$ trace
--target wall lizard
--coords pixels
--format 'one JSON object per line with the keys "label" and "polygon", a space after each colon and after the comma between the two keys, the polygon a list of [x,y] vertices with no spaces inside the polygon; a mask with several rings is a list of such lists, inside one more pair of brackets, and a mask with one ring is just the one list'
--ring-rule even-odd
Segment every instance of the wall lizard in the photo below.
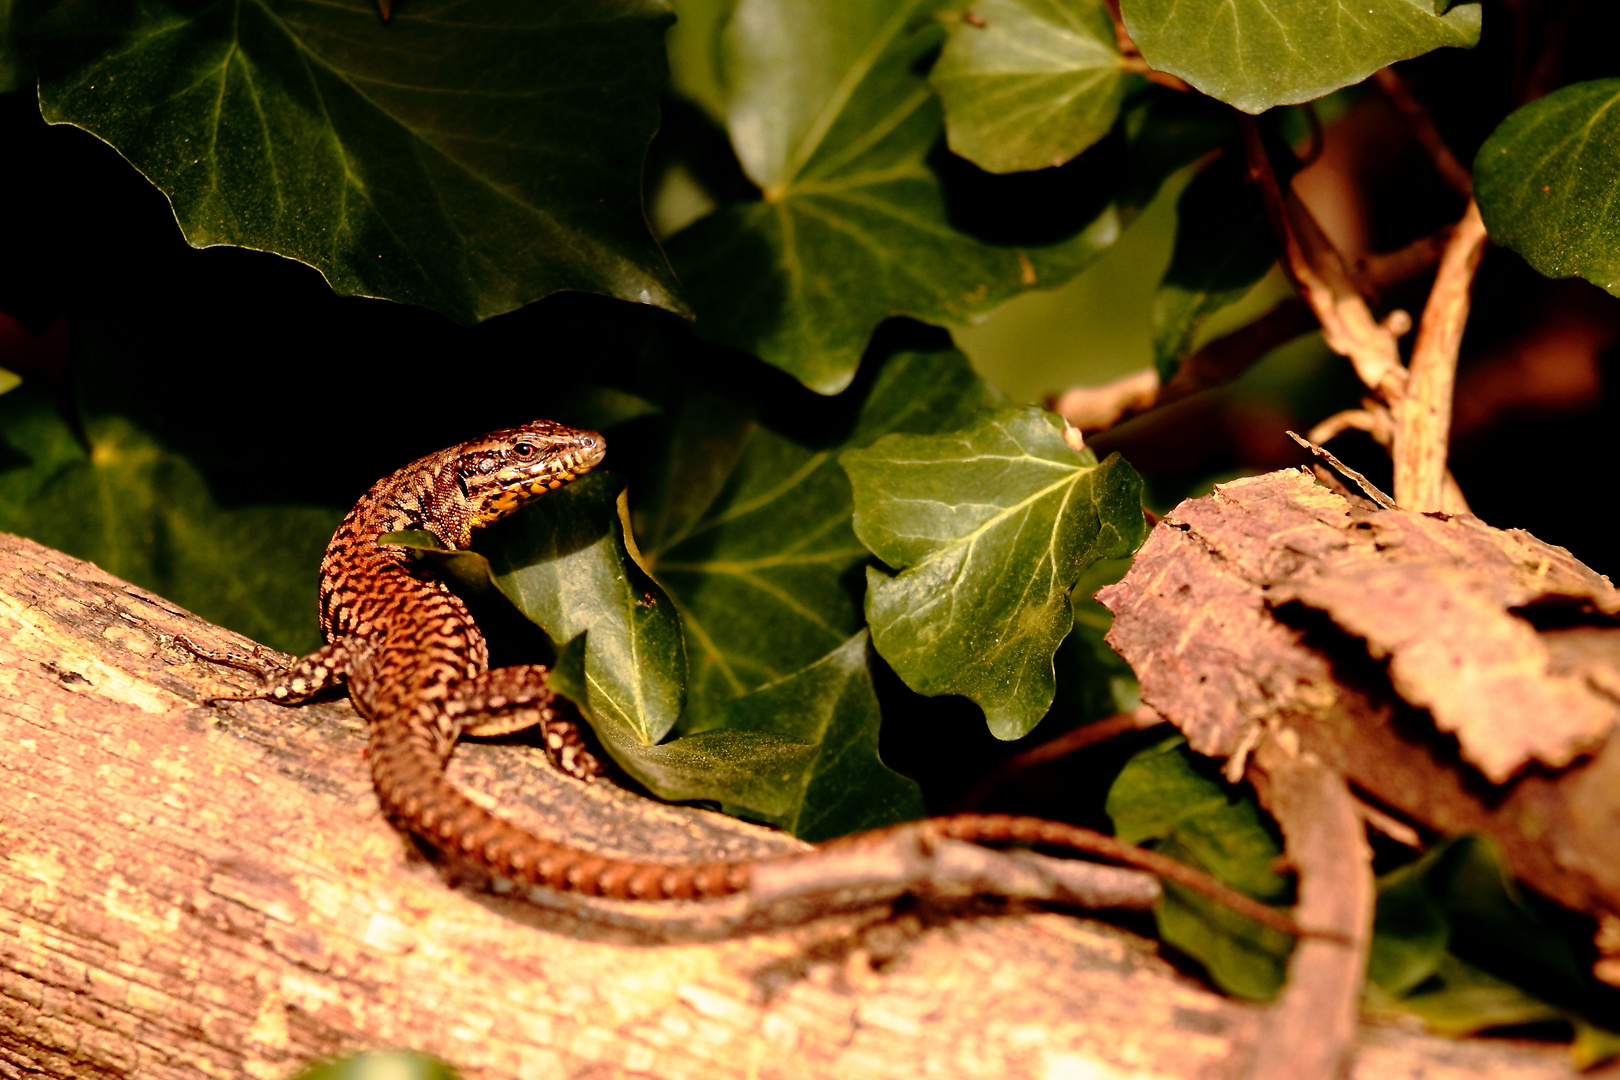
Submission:
{"label": "wall lizard", "polygon": [[[463,601],[402,547],[377,543],[388,532],[429,531],[449,550],[466,549],[474,531],[594,468],[605,456],[606,440],[597,433],[538,419],[427,455],[374,484],[340,523],[320,565],[320,624],[327,644],[273,676],[259,693],[213,701],[270,700],[290,706],[344,683],[357,710],[369,723],[369,756],[375,791],[387,818],[454,861],[464,861],[514,882],[625,900],[710,900],[747,891],[758,862],[742,861],[678,865],[607,857],[535,835],[481,808],[447,780],[444,767],[459,735],[516,730],[508,717],[517,710],[537,711],[552,751],[565,771],[586,779],[599,768],[572,727],[556,718],[543,664],[489,668],[486,642]],[[1036,843],[1082,851],[1181,881],[1281,930],[1296,930],[1283,913],[1259,904],[1168,858],[1067,823],[1006,815],[962,814],[902,824],[832,841],[812,852],[780,857],[771,863],[813,864],[822,855],[902,835],[925,847],[943,841]],[[247,656],[206,650],[179,638],[186,649],[205,658],[264,673]]]}

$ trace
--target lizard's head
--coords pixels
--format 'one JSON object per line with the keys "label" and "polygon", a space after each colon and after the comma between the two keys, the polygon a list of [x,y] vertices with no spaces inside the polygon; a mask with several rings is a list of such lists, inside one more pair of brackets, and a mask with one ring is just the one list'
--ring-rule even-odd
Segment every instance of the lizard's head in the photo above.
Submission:
{"label": "lizard's head", "polygon": [[548,420],[536,420],[520,427],[498,431],[457,447],[451,467],[458,487],[468,503],[470,528],[479,528],[510,513],[519,506],[586,473],[601,461],[605,453],[605,438],[596,432],[572,428]]}

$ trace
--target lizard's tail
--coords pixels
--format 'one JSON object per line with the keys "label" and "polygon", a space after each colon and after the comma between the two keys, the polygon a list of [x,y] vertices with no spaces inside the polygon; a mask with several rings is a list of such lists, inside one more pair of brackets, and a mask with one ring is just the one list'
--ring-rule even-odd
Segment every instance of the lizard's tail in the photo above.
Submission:
{"label": "lizard's tail", "polygon": [[598,854],[541,838],[480,808],[444,776],[440,757],[426,739],[402,724],[371,724],[370,757],[374,783],[383,811],[397,826],[422,839],[453,861],[464,861],[516,881],[544,885],[554,889],[625,900],[712,900],[747,890],[749,883],[749,863],[714,862],[681,866],[633,861]]}
{"label": "lizard's tail", "polygon": [[[401,828],[429,843],[452,861],[463,861],[515,881],[611,899],[656,901],[717,899],[750,890],[751,871],[762,862],[714,862],[680,865],[635,861],[597,854],[535,835],[484,810],[448,781],[432,742],[403,724],[372,724],[371,759],[374,783],[384,813]],[[945,839],[985,844],[1031,844],[1079,852],[1148,871],[1201,892],[1251,918],[1288,933],[1300,932],[1285,913],[1249,898],[1188,865],[1085,828],[1037,818],[994,814],[962,814],[903,823],[826,842],[815,850],[766,861],[783,864],[816,859],[820,853],[867,846],[880,847],[886,839],[907,840],[928,849]]]}

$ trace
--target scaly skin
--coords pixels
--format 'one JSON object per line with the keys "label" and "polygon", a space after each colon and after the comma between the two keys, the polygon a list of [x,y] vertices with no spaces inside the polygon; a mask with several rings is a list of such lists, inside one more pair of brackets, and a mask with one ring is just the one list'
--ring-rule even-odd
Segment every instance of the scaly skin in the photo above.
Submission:
{"label": "scaly skin", "polygon": [[[489,669],[485,640],[461,599],[424,568],[413,565],[405,549],[376,543],[387,532],[427,530],[453,551],[468,546],[473,531],[593,468],[606,452],[603,436],[539,420],[426,456],[375,484],[346,517],[333,537],[321,565],[320,613],[327,644],[280,675],[260,696],[292,705],[343,681],[357,709],[370,723],[370,761],[379,802],[391,821],[451,857],[519,881],[619,898],[698,899],[727,895],[747,887],[747,865],[668,866],[610,859],[540,838],[485,811],[447,781],[443,768],[457,737],[492,717],[527,707],[549,720],[551,696],[542,665]],[[553,749],[573,750],[588,766],[589,756],[548,730]]]}
{"label": "scaly skin", "polygon": [[[540,664],[489,669],[486,644],[463,601],[400,547],[377,544],[382,535],[403,530],[430,531],[450,550],[468,547],[474,530],[592,469],[606,453],[602,435],[539,420],[426,456],[375,484],[340,523],[321,565],[320,614],[326,645],[280,674],[257,697],[294,704],[342,682],[370,727],[370,761],[379,804],[394,823],[455,860],[516,881],[620,899],[705,900],[748,890],[753,862],[666,865],[605,857],[541,838],[488,813],[448,782],[443,769],[456,739],[465,732],[515,730],[499,718],[516,710],[536,710],[549,726],[552,696]],[[915,822],[835,840],[820,850],[874,842],[904,831],[926,845],[939,840],[1037,843],[1062,847],[1141,867],[1209,893],[1257,919],[1288,928],[1276,913],[1180,864],[1083,828],[1034,818],[966,814]],[[575,753],[576,775],[590,772],[590,756],[548,727],[551,748]],[[252,667],[241,658],[209,653],[185,640],[184,646],[207,658]],[[816,859],[815,851],[788,859]]]}

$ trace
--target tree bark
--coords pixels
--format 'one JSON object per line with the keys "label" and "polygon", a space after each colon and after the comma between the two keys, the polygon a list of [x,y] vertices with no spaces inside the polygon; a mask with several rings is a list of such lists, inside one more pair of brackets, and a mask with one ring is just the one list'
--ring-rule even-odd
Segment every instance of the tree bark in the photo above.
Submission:
{"label": "tree bark", "polygon": [[[654,944],[570,913],[542,910],[450,886],[379,816],[363,759],[363,725],[344,701],[287,709],[259,702],[212,708],[204,699],[245,685],[239,673],[202,663],[171,643],[180,632],[206,646],[251,645],[79,560],[3,534],[0,541],[0,1076],[287,1077],[311,1060],[361,1049],[409,1048],[438,1055],[470,1077],[1056,1077],[1236,1077],[1265,1037],[1267,1010],[1218,996],[1157,957],[1154,945],[1120,928],[1067,913],[985,906],[891,908],[733,940]],[[457,782],[531,827],[624,853],[696,858],[792,851],[795,840],[713,814],[652,803],[605,783],[583,786],[554,774],[530,745],[464,745],[452,766]],[[1355,1077],[1568,1076],[1562,1049],[1504,1041],[1450,1042],[1398,1027],[1361,1027]]]}

